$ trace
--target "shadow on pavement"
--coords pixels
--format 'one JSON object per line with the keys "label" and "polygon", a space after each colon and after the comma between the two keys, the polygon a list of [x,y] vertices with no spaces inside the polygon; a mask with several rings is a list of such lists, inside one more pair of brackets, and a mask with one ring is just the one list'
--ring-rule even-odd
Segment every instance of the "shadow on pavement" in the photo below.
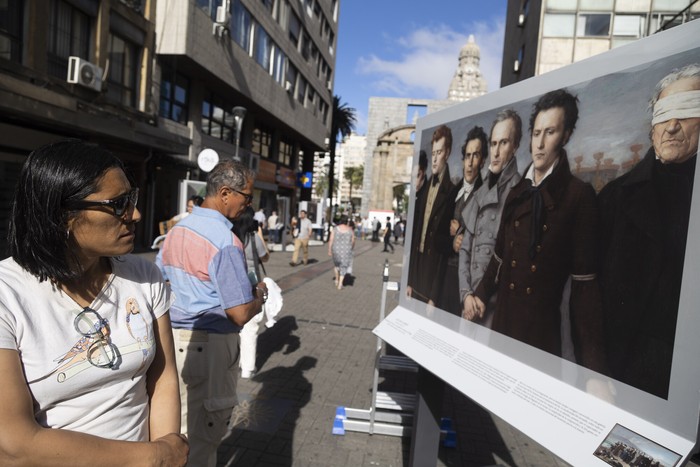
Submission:
{"label": "shadow on pavement", "polygon": [[302,408],[310,401],[313,387],[303,374],[315,367],[318,359],[304,355],[291,367],[279,366],[260,373],[253,378],[255,382],[263,384],[256,395],[243,395],[231,418],[231,429],[223,440],[218,453],[218,462],[227,465],[256,466],[293,466],[293,441],[296,425]]}
{"label": "shadow on pavement", "polygon": [[297,350],[300,346],[300,338],[292,333],[298,329],[295,316],[282,316],[272,328],[267,328],[258,336],[257,347],[256,368],[262,369],[272,354],[281,351],[286,355],[290,354]]}

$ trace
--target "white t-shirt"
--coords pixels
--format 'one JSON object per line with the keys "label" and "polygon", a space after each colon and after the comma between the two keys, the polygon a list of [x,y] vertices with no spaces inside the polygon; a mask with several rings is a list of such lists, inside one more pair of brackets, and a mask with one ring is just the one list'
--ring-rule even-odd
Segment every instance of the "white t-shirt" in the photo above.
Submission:
{"label": "white t-shirt", "polygon": [[87,348],[95,339],[80,334],[74,324],[76,316],[84,309],[49,281],[40,282],[10,258],[0,262],[0,348],[18,350],[29,389],[33,398],[34,415],[39,424],[46,427],[68,429],[116,440],[149,441],[149,402],[146,387],[146,373],[156,352],[152,322],[169,310],[171,295],[156,265],[142,258],[129,255],[111,260],[113,273],[90,307],[108,322],[110,340],[118,350],[114,368],[101,368],[93,365],[87,358]]}

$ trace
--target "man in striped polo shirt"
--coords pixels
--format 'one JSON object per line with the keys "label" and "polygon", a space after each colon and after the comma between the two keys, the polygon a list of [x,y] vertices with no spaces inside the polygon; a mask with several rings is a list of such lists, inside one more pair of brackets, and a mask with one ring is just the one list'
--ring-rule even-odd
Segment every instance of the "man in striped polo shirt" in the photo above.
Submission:
{"label": "man in striped polo shirt", "polygon": [[243,246],[241,242],[231,231],[232,223],[251,203],[254,172],[234,161],[226,160],[218,164],[208,175],[206,197],[201,206],[194,208],[191,214],[174,226],[167,236],[156,261],[164,276],[170,283],[175,296],[170,312],[175,341],[177,365],[180,379],[181,417],[181,431],[189,436],[190,450],[188,466],[216,466],[216,449],[226,431],[232,410],[237,402],[236,391],[239,351],[239,332],[244,324],[260,311],[267,296],[266,286],[262,281],[253,287],[248,278]]}

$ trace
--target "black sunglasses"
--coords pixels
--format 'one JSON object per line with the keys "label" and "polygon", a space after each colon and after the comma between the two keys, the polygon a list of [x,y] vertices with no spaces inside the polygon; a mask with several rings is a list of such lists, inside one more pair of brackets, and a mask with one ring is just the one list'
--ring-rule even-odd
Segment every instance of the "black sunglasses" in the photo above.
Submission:
{"label": "black sunglasses", "polygon": [[229,189],[243,196],[244,196],[246,204],[248,205],[252,203],[253,199],[253,195],[242,192],[229,186],[226,187],[229,188]]}
{"label": "black sunglasses", "polygon": [[76,209],[83,209],[87,207],[98,206],[108,206],[112,208],[115,216],[122,217],[127,210],[130,204],[135,207],[138,201],[139,189],[134,187],[130,192],[113,199],[99,201],[85,200],[81,200],[70,203],[70,206]]}

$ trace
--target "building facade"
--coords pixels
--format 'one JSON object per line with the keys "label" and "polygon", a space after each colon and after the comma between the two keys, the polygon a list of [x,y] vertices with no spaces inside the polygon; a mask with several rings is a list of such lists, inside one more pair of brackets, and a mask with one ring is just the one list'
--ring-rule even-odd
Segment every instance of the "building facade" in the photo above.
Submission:
{"label": "building facade", "polygon": [[362,186],[355,185],[351,186],[350,180],[344,175],[347,168],[352,168],[361,169],[364,174],[365,153],[367,142],[366,136],[353,133],[341,142],[338,146],[337,154],[339,172],[338,176],[339,196],[339,205],[345,208],[348,213],[360,208],[362,193]]}
{"label": "building facade", "polygon": [[700,17],[700,1],[694,0],[508,0],[501,79],[502,87],[564,66],[674,26]]}
{"label": "building facade", "polygon": [[[410,151],[408,162],[410,165],[414,152],[415,125],[418,118],[487,93],[486,81],[480,70],[480,50],[472,35],[461,49],[458,58],[458,64],[448,90],[446,99],[424,99],[371,97],[369,101],[367,127],[363,186],[362,193],[361,216],[366,217],[370,210],[382,210],[393,209],[394,203],[387,200],[387,191],[393,193],[394,184],[404,184],[407,190],[409,180],[400,175],[404,170],[403,164],[392,168],[377,160],[375,164],[375,158],[387,157],[391,152],[392,140],[396,146],[396,150],[403,154]],[[375,170],[380,167],[386,167],[377,175]],[[388,188],[381,186],[387,184]]]}
{"label": "building facade", "polygon": [[[205,180],[206,173],[196,163],[202,149],[214,149],[220,158],[237,156],[257,171],[254,205],[270,210],[277,208],[279,198],[288,211],[299,199],[310,198],[310,189],[297,189],[296,174],[300,168],[313,166],[313,153],[324,148],[330,125],[339,0],[8,0],[0,4],[0,236],[5,239],[13,188],[27,153],[42,144],[75,137],[104,146],[124,161],[141,191],[139,206],[144,218],[137,228],[137,248],[146,248],[158,233],[158,222],[177,214],[182,205],[182,180]],[[246,110],[244,119],[234,113],[234,108]]]}

